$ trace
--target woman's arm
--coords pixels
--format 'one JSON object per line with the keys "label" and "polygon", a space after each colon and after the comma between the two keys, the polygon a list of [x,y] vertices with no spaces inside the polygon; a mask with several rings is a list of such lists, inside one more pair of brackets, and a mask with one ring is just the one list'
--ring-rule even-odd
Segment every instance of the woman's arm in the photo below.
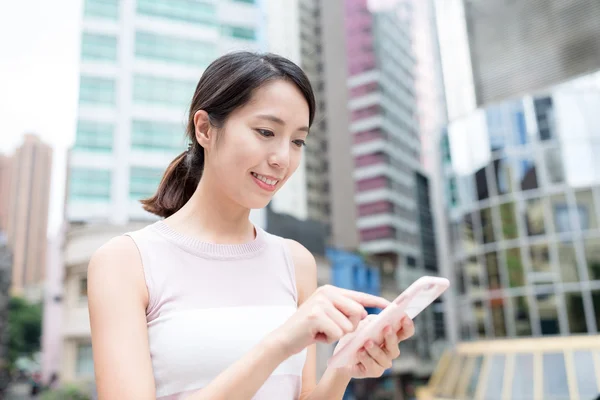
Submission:
{"label": "woman's arm", "polygon": [[94,363],[98,396],[100,400],[119,399],[155,399],[155,389],[149,349],[145,311],[148,300],[148,295],[139,254],[135,245],[129,237],[122,236],[113,239],[95,252],[90,261],[88,268],[88,303],[90,318]]}
{"label": "woman's arm", "polygon": [[[97,390],[100,400],[125,399],[155,399],[155,387],[149,349],[147,326],[145,311],[148,303],[148,295],[139,254],[136,246],[130,238],[123,236],[111,240],[93,255],[88,268],[88,295]],[[187,397],[188,400],[219,399],[250,399],[259,389],[279,364],[290,356],[281,342],[276,338],[269,336],[238,361],[228,368],[203,389]]]}
{"label": "woman's arm", "polygon": [[[316,384],[316,345],[311,345],[308,349],[307,359],[303,370],[302,389],[301,400],[336,399],[342,399],[347,386],[350,381],[350,375],[342,370],[336,369],[327,369],[318,384]],[[291,240],[287,240],[295,267],[297,289],[298,291],[298,304],[300,305],[316,291],[317,287],[317,267],[315,258],[306,248],[296,241]]]}

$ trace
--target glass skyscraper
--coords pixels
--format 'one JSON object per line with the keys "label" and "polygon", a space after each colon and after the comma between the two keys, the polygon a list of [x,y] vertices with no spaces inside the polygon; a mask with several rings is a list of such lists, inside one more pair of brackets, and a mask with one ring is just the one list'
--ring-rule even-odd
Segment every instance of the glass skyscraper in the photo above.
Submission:
{"label": "glass skyscraper", "polygon": [[219,1],[206,0],[85,0],[83,7],[79,101],[76,140],[70,156],[67,209],[68,219],[74,223],[97,220],[120,224],[149,218],[138,201],[153,194],[168,163],[188,146],[184,137],[187,110],[198,80],[206,66],[219,55],[234,49],[264,50],[263,14],[254,0]]}
{"label": "glass skyscraper", "polygon": [[481,108],[450,123],[442,135],[440,146],[441,167],[449,243],[446,261],[450,264],[456,306],[448,318],[457,330],[460,343],[443,357],[429,385],[436,399],[494,399],[506,398],[581,399],[594,398],[600,391],[600,342],[598,334],[600,322],[600,124],[600,71],[534,94]]}

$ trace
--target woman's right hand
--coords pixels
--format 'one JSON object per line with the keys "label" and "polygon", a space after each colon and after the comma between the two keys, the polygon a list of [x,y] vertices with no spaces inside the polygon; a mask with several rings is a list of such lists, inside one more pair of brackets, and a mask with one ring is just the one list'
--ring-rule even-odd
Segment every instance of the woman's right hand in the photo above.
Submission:
{"label": "woman's right hand", "polygon": [[330,285],[325,285],[318,288],[281,327],[274,332],[276,339],[283,345],[286,352],[291,355],[298,353],[308,346],[316,342],[333,343],[348,333],[353,332],[361,320],[365,318],[368,314],[364,307],[384,308],[390,303],[383,298],[360,292],[340,288]]}

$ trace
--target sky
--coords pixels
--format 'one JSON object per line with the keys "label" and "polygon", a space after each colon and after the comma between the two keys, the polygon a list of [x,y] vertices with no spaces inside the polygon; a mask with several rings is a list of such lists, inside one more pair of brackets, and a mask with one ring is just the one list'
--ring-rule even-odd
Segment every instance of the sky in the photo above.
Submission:
{"label": "sky", "polygon": [[0,1],[0,153],[9,154],[20,144],[24,133],[34,133],[54,148],[49,219],[49,232],[53,234],[58,228],[62,219],[66,168],[66,150],[73,142],[75,134],[79,62],[79,50],[81,14],[81,0],[17,0],[19,1]]}

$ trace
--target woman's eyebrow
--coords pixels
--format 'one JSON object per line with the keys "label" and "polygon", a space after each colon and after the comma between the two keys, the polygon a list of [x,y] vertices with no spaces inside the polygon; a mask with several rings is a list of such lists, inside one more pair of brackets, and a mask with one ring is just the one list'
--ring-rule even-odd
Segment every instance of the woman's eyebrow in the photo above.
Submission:
{"label": "woman's eyebrow", "polygon": [[[263,114],[256,116],[256,118],[268,120],[282,126],[286,125],[285,121],[284,121],[278,117],[268,114]],[[300,131],[304,131],[308,133],[309,131],[309,127],[307,126],[303,126],[297,129]]]}

